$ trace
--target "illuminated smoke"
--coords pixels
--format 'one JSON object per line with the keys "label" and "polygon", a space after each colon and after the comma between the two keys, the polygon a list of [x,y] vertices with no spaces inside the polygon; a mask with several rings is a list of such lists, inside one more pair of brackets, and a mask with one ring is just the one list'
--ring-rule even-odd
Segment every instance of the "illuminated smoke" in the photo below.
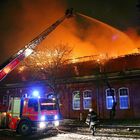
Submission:
{"label": "illuminated smoke", "polygon": [[128,28],[125,32],[133,41],[136,47],[134,50],[134,52],[136,52],[140,53],[140,28]]}
{"label": "illuminated smoke", "polygon": [[[81,15],[71,19],[65,20],[62,24],[45,39],[38,47],[39,50],[43,50],[44,47],[54,46],[60,43],[66,43],[73,48],[73,57],[79,57],[100,54],[105,54],[108,56],[116,56],[131,53],[136,47],[132,40],[126,35],[120,31],[117,30],[112,27],[94,19],[90,19],[88,16]],[[4,11],[3,15],[3,19],[6,21],[1,21],[3,26],[3,30],[1,31],[3,36],[1,38],[2,42],[1,50],[2,48],[3,53],[0,57],[0,62],[2,62],[27,44],[31,40],[39,34],[50,25],[59,18],[64,15],[64,13],[67,8],[66,4],[62,1],[54,0],[20,0],[20,1],[17,0],[13,1],[9,1],[9,10],[8,8]]]}
{"label": "illuminated smoke", "polygon": [[55,0],[16,0],[12,1],[8,0],[10,1],[4,1],[3,4],[4,5],[0,5],[1,11],[2,11],[1,16],[2,19],[0,25],[0,36],[1,34],[0,41],[2,54],[0,56],[0,63],[4,62],[4,60],[6,60],[15,53],[22,48],[30,41],[39,34],[57,19],[63,15],[65,11],[65,7],[66,7],[63,1],[64,0],[59,1]]}
{"label": "illuminated smoke", "polygon": [[[85,36],[83,36],[84,40],[91,43],[94,47],[97,53],[100,54],[107,54],[109,56],[115,56],[122,55],[130,53],[132,53],[132,50],[136,48],[136,47],[133,42],[127,35],[120,31],[104,23],[93,18],[91,18],[87,16],[80,14],[79,15],[86,19],[89,23],[89,27],[85,30],[84,31]],[[81,32],[80,34],[82,34]]]}
{"label": "illuminated smoke", "polygon": [[133,53],[136,48],[136,46],[131,38],[128,37],[128,35],[110,26],[95,19],[87,17],[87,16],[80,14],[79,15],[72,19],[70,19],[64,22],[61,26],[61,27],[56,30],[50,35],[48,37],[41,45],[42,46],[38,47],[40,49],[44,47],[47,47],[55,43],[57,44],[61,42],[66,43],[68,43],[73,49],[73,56],[74,58],[79,57],[94,55],[103,55],[109,57],[123,55]]}

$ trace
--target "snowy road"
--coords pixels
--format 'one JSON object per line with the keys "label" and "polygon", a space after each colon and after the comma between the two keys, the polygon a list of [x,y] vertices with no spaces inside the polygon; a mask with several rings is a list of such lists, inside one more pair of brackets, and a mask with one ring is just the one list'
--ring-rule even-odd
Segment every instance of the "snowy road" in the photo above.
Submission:
{"label": "snowy road", "polygon": [[128,137],[128,138],[125,136],[121,136],[114,134],[99,134],[101,133],[94,135],[96,136],[92,136],[91,134],[73,133],[69,132],[56,134],[54,135],[51,134],[53,133],[47,134],[46,133],[34,134],[33,135],[26,137],[20,136],[15,133],[6,131],[2,132],[1,130],[0,135],[0,140],[140,140],[140,136],[139,138]]}
{"label": "snowy road", "polygon": [[70,134],[58,134],[58,135],[54,137],[44,138],[41,140],[138,140],[138,138],[126,138],[111,136],[113,137],[99,136],[85,135],[78,134],[72,133],[68,133]]}

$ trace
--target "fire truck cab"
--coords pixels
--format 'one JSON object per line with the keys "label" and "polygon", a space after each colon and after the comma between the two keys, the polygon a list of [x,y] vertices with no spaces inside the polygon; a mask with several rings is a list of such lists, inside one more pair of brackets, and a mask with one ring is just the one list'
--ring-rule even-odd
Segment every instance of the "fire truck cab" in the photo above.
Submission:
{"label": "fire truck cab", "polygon": [[61,116],[58,103],[56,98],[33,97],[26,97],[18,98],[20,97],[15,97],[10,99],[9,107],[7,112],[5,115],[5,127],[6,127],[12,130],[16,130],[17,132],[18,133],[22,135],[29,135],[31,132],[40,130],[44,131],[46,130],[53,129],[59,126],[59,121],[61,120]]}

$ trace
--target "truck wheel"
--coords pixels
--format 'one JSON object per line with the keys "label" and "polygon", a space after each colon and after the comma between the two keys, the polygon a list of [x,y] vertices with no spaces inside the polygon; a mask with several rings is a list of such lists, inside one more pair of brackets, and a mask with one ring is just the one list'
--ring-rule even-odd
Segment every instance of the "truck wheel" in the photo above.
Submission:
{"label": "truck wheel", "polygon": [[18,133],[25,136],[31,134],[31,127],[29,122],[27,121],[23,121],[19,124],[18,129]]}

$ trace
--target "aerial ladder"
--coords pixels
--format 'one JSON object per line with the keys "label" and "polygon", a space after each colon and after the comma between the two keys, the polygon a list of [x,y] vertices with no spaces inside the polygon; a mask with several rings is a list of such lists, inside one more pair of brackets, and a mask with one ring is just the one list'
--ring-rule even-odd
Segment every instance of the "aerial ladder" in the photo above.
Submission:
{"label": "aerial ladder", "polygon": [[[59,122],[61,118],[61,114],[55,97],[49,98],[37,96],[36,98],[36,94],[35,92],[35,96],[25,97],[20,98],[20,97],[11,98],[7,112],[3,112],[0,116],[0,128],[7,128],[11,130],[16,130],[19,134],[23,135],[27,135],[31,133],[33,131],[40,130],[44,130],[51,129],[55,127],[59,126]],[[35,38],[26,45],[19,51],[4,63],[1,65],[0,72],[0,81],[4,79],[19,63],[27,57],[34,52],[35,49],[56,27],[61,24],[64,20],[73,16],[73,9],[70,9],[66,10],[65,15],[59,19]]]}
{"label": "aerial ladder", "polygon": [[27,57],[34,52],[35,48],[48,36],[52,31],[56,29],[57,26],[61,24],[64,20],[73,16],[73,9],[71,8],[72,9],[67,9],[64,16],[59,19],[45,30],[40,34],[32,40],[20,50],[15,54],[12,56],[5,62],[0,66],[0,81],[4,79],[19,63]]}

